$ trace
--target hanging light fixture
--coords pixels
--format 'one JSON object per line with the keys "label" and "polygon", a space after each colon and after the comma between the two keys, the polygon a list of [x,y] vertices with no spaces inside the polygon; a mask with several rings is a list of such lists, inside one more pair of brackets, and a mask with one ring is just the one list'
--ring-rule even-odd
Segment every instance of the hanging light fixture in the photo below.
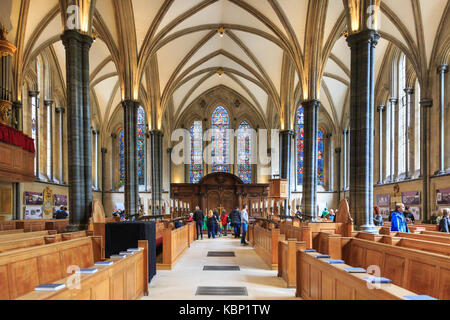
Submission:
{"label": "hanging light fixture", "polygon": [[225,29],[222,25],[218,30],[219,36],[222,37],[224,36],[226,30]]}
{"label": "hanging light fixture", "polygon": [[219,68],[217,71],[217,73],[219,76],[220,78],[224,73],[224,72],[222,68]]}

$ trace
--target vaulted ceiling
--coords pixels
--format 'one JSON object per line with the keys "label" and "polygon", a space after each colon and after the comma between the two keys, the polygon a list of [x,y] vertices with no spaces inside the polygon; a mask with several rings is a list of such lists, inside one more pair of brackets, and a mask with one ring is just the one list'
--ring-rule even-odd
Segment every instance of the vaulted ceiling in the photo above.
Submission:
{"label": "vaulted ceiling", "polygon": [[[312,41],[318,42],[323,55],[315,68],[320,71],[319,98],[337,129],[342,125],[349,102],[350,50],[342,33],[347,29],[343,0],[321,0],[320,7],[312,0],[96,0],[93,27],[98,37],[90,52],[91,91],[98,121],[105,127],[123,99],[128,97],[129,86],[138,85],[139,99],[146,108],[152,121],[160,121],[164,112],[170,109],[173,122],[198,96],[212,88],[221,85],[228,87],[247,99],[264,117],[268,117],[268,107],[274,107],[283,113],[286,85],[294,89],[290,102],[297,104],[303,99],[302,86],[308,83],[309,62],[306,52]],[[380,31],[382,38],[376,49],[376,73],[381,69],[389,42],[406,53],[418,76],[424,78],[431,67],[433,55],[438,49],[438,38],[449,15],[449,0],[383,0],[381,4]],[[19,54],[25,66],[40,52],[50,46],[54,52],[65,83],[65,51],[59,37],[62,31],[59,0],[1,0],[5,8],[11,7],[11,15],[1,17],[3,24],[10,19],[10,32],[7,38],[19,47]],[[288,72],[287,61],[291,62],[294,71]],[[307,23],[318,24],[316,29],[308,28]],[[225,32],[221,35],[218,31],[222,26]],[[224,72],[219,77],[218,69]]]}

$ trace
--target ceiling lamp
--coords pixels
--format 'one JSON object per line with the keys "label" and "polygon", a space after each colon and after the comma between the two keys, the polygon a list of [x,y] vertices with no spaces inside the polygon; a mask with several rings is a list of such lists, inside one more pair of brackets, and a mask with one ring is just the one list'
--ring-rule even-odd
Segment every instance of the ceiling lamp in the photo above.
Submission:
{"label": "ceiling lamp", "polygon": [[224,36],[225,32],[225,28],[221,26],[218,30],[219,36],[222,37]]}
{"label": "ceiling lamp", "polygon": [[4,25],[0,25],[0,57],[4,57],[9,55],[13,56],[15,53],[17,49],[15,46],[6,39],[8,32],[5,26]]}
{"label": "ceiling lamp", "polygon": [[92,36],[93,42],[97,42],[96,41],[98,37],[98,34],[94,31],[92,31]]}
{"label": "ceiling lamp", "polygon": [[224,72],[222,68],[219,68],[217,71],[217,73],[219,76],[220,78],[224,73]]}

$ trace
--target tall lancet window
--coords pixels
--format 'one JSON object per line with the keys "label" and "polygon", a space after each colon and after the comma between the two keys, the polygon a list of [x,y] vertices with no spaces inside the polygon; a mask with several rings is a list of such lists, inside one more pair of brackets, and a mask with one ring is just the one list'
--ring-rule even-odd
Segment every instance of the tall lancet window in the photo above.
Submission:
{"label": "tall lancet window", "polygon": [[120,186],[124,186],[125,182],[125,141],[124,130],[122,129],[119,133],[118,138],[119,168],[119,184]]}
{"label": "tall lancet window", "polygon": [[145,150],[146,128],[145,115],[145,111],[143,107],[139,107],[137,117],[137,165],[138,181],[139,185],[145,185]]}
{"label": "tall lancet window", "polygon": [[243,182],[248,184],[252,182],[252,166],[250,162],[251,156],[251,128],[248,122],[243,121],[238,128],[238,132],[237,136],[238,140],[238,176]]}
{"label": "tall lancet window", "polygon": [[[31,136],[34,141],[35,148],[37,151],[37,138],[36,140],[38,130],[37,125],[37,118],[36,109],[37,101],[37,97],[30,97],[31,101]],[[36,176],[38,176],[37,167],[37,156],[35,156],[34,163],[34,172]]]}
{"label": "tall lancet window", "polygon": [[201,179],[203,175],[203,145],[202,147],[203,141],[203,130],[201,121],[196,121],[190,126],[191,144],[191,154],[190,177],[190,183],[198,183]]}
{"label": "tall lancet window", "polygon": [[406,94],[404,90],[406,87],[406,57],[402,54],[399,60],[398,69],[398,92],[399,100],[398,123],[398,175],[404,174],[406,169],[405,166],[405,157],[408,157],[405,153],[406,149],[406,131],[408,125],[406,121]]}
{"label": "tall lancet window", "polygon": [[[304,111],[303,107],[299,107],[297,112],[296,121],[297,131],[296,129],[297,145],[297,185],[301,186],[303,182],[303,174],[304,152]],[[324,186],[325,182],[324,173],[324,132],[319,129],[317,134],[318,138],[317,167],[317,184],[320,186]]]}
{"label": "tall lancet window", "polygon": [[213,131],[212,140],[212,172],[229,172],[229,163],[228,159],[229,151],[229,143],[227,135],[227,131],[229,128],[229,115],[226,109],[222,106],[218,106],[215,110],[212,115],[212,127]]}

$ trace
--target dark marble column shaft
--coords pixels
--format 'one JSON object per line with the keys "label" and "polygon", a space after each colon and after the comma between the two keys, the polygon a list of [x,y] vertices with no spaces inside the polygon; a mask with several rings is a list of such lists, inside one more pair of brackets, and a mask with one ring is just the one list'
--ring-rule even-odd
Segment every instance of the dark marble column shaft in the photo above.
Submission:
{"label": "dark marble column shaft", "polygon": [[348,136],[349,132],[348,130],[344,130],[343,134],[344,136],[344,159],[343,174],[344,182],[343,189],[344,191],[347,190],[348,184],[348,164],[349,160],[348,145]]}
{"label": "dark marble column shaft", "polygon": [[16,101],[12,103],[14,112],[14,128],[20,131],[23,131],[23,125],[21,119],[21,114],[23,105],[22,102],[18,101]]}
{"label": "dark marble column shaft", "polygon": [[375,70],[374,60],[375,48],[381,35],[372,30],[366,30],[349,36],[347,40],[351,50],[351,78],[350,101],[350,141],[350,211],[355,218],[355,223],[358,230],[373,233],[378,233],[373,222],[373,196],[374,180],[373,176],[374,134],[374,80]]}
{"label": "dark marble column shaft", "polygon": [[105,203],[105,195],[106,177],[106,159],[107,149],[105,148],[101,148],[101,162],[102,166],[101,181],[102,199],[103,206]]}
{"label": "dark marble column shaft", "polygon": [[404,90],[406,94],[405,117],[405,153],[404,157],[405,165],[405,180],[407,180],[411,179],[410,168],[410,157],[411,159],[410,151],[410,147],[411,143],[410,138],[410,124],[411,104],[412,96],[414,93],[414,89],[410,88],[409,88],[404,89]]}
{"label": "dark marble column shaft", "polygon": [[151,169],[152,191],[152,214],[157,215],[161,214],[162,182],[162,175],[163,171],[162,156],[163,148],[162,150],[163,140],[163,133],[158,130],[154,130],[150,132],[150,137],[151,141],[150,145],[151,151]]}
{"label": "dark marble column shaft", "polygon": [[[445,118],[446,120],[445,111],[445,74],[448,73],[448,65],[439,65],[437,72],[439,76],[439,84],[440,82],[439,93],[440,98],[439,101],[439,144],[439,169],[436,173],[436,175],[444,174],[446,173],[445,166]],[[450,150],[446,151],[450,153]]]}
{"label": "dark marble column shaft", "polygon": [[63,141],[64,137],[63,131],[64,127],[63,118],[63,114],[65,113],[65,109],[61,107],[60,108],[56,108],[55,111],[58,116],[58,125],[59,147],[59,153],[60,151],[59,160],[59,179],[61,184],[65,184],[64,177],[64,145]]}
{"label": "dark marble column shaft", "polygon": [[380,105],[377,110],[379,115],[379,179],[378,183],[379,185],[383,184],[383,133],[383,113],[385,109],[385,105]]}
{"label": "dark marble column shaft", "polygon": [[45,100],[44,103],[45,108],[46,106],[47,112],[47,117],[49,117],[50,127],[50,131],[49,129],[50,134],[47,138],[47,143],[49,143],[50,151],[50,174],[49,178],[52,183],[53,181],[54,176],[53,167],[53,101],[51,100]]}
{"label": "dark marble column shaft", "polygon": [[389,100],[390,104],[390,129],[389,127],[390,133],[390,181],[394,183],[395,177],[395,153],[396,155],[395,146],[395,139],[394,130],[397,125],[397,123],[395,120],[395,109],[398,102],[398,99],[392,98]]}
{"label": "dark marble column shaft", "polygon": [[31,111],[32,105],[32,101],[34,98],[35,102],[35,117],[36,115],[35,124],[35,153],[36,165],[35,171],[36,175],[36,179],[39,180],[40,176],[40,172],[39,159],[40,155],[39,148],[40,150],[39,137],[39,123],[40,125],[39,116],[39,103],[38,99],[39,91],[29,91],[30,109]]}
{"label": "dark marble column shaft", "polygon": [[340,148],[336,148],[335,150],[336,154],[337,164],[337,175],[338,199],[340,202],[341,198],[341,157],[342,149]]}
{"label": "dark marble column shaft", "polygon": [[[287,183],[288,199],[289,202],[291,191],[291,182],[292,158],[293,154],[292,153],[292,149],[294,138],[294,131],[290,130],[280,132],[280,144],[281,148],[280,157],[280,179],[287,179]],[[284,205],[285,211],[281,214],[285,215],[289,215],[288,209],[288,205]]]}
{"label": "dark marble column shaft", "polygon": [[318,160],[317,162],[318,142],[318,114],[320,103],[318,100],[310,100],[302,103],[302,107],[304,108],[304,150],[303,173],[303,215],[306,219],[315,222],[317,219],[317,168]]}
{"label": "dark marble column shaft", "polygon": [[133,216],[137,214],[139,201],[139,189],[137,161],[138,154],[137,153],[137,113],[139,106],[139,102],[135,101],[127,100],[122,102],[124,117],[125,158],[125,211],[128,215]]}
{"label": "dark marble column shaft", "polygon": [[117,136],[114,132],[112,135],[111,133],[111,182],[112,186],[111,187],[111,191],[115,191],[116,184],[115,179],[116,174],[115,173],[115,164],[116,160],[115,156],[116,150],[116,142]]}
{"label": "dark marble column shaft", "polygon": [[72,30],[68,30],[61,36],[66,52],[67,103],[68,121],[68,151],[69,185],[70,213],[67,231],[74,231],[87,229],[89,218],[91,214],[92,194],[92,164],[91,159],[92,155],[90,109],[89,72],[89,50],[93,40],[90,36],[84,35]]}
{"label": "dark marble column shaft", "polygon": [[423,213],[422,215],[424,222],[429,222],[430,214],[429,191],[430,193],[429,183],[430,183],[429,150],[429,137],[430,132],[429,127],[429,112],[433,105],[433,99],[422,98],[420,102],[421,108],[421,172],[420,177],[422,178],[423,186],[423,204],[422,209]]}
{"label": "dark marble column shaft", "polygon": [[326,137],[327,138],[328,154],[328,191],[332,192],[334,189],[334,177],[333,162],[332,143],[332,139],[333,135],[329,132]]}

